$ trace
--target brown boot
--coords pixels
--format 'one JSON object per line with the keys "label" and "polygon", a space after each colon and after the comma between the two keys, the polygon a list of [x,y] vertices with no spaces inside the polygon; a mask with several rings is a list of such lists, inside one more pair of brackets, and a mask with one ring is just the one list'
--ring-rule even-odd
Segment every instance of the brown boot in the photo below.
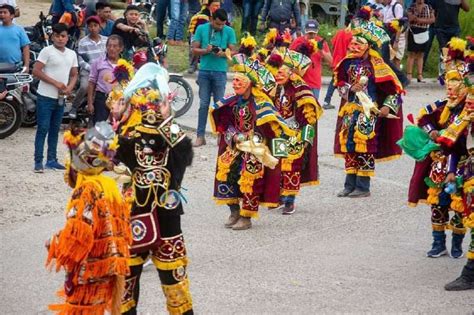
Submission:
{"label": "brown boot", "polygon": [[225,222],[225,227],[227,228],[231,228],[236,224],[240,217],[239,212],[241,210],[231,210],[231,213],[226,223]]}
{"label": "brown boot", "polygon": [[243,230],[250,229],[252,225],[250,217],[243,217],[241,215],[239,219],[232,227],[233,230]]}
{"label": "brown boot", "polygon": [[199,147],[205,145],[206,145],[206,141],[204,137],[202,136],[197,136],[197,137],[194,144],[192,145],[195,147]]}

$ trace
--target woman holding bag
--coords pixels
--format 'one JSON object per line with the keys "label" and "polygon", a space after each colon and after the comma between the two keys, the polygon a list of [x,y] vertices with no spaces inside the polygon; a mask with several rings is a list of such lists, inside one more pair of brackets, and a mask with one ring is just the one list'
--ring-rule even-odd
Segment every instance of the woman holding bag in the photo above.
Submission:
{"label": "woman holding bag", "polygon": [[428,44],[429,34],[429,26],[435,22],[434,10],[429,5],[425,3],[425,0],[416,0],[407,11],[409,23],[408,38],[408,44],[407,75],[408,80],[412,80],[412,73],[414,64],[416,61],[417,69],[417,82],[423,82],[423,57],[426,46]]}

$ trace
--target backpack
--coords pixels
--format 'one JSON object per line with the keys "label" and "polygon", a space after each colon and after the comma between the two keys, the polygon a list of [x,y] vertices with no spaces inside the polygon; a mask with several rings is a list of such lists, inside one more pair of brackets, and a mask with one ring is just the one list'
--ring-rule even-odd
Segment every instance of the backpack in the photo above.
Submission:
{"label": "backpack", "polygon": [[404,8],[402,4],[398,2],[396,2],[392,7],[392,12],[393,16],[397,19],[397,17],[395,15],[395,7],[398,5],[402,6],[403,16],[402,18],[408,18],[408,16],[407,12]]}

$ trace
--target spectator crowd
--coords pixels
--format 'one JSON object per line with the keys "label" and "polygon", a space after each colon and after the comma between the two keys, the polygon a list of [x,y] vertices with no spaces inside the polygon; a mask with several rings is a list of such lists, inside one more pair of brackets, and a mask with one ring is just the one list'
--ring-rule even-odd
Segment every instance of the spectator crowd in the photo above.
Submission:
{"label": "spectator crowd", "polygon": [[[95,121],[106,120],[109,114],[105,102],[112,87],[110,80],[112,70],[116,66],[120,56],[130,57],[131,48],[147,46],[148,25],[141,19],[142,9],[130,1],[122,17],[113,16],[111,6],[107,1],[84,0],[82,4],[85,10],[78,10],[74,0],[53,0],[49,12],[52,17],[52,45],[43,49],[39,54],[31,73],[40,80],[38,91],[37,112],[38,126],[35,142],[35,171],[43,172],[43,148],[47,137],[48,148],[45,166],[49,168],[64,169],[57,161],[56,150],[59,129],[64,111],[64,99],[75,91],[76,97],[70,112],[71,117],[75,116],[78,109],[84,102]],[[226,51],[235,51],[237,42],[236,33],[231,26],[235,4],[230,0],[156,0],[153,11],[157,34],[170,45],[182,46],[189,45],[189,73],[199,70],[197,80],[199,87],[199,114],[195,146],[206,145],[204,134],[210,102],[215,102],[224,96],[228,68]],[[384,59],[391,67],[406,87],[412,81],[415,67],[417,82],[424,83],[423,71],[435,37],[441,50],[453,36],[460,36],[459,10],[470,11],[468,0],[369,0],[360,5],[369,5],[390,32],[390,42],[383,47],[381,52]],[[346,27],[339,30],[328,44],[319,34],[319,21],[310,18],[311,8],[309,2],[304,0],[243,0],[240,30],[252,34],[272,28],[282,31],[289,29],[295,39],[292,45],[311,40],[317,40],[319,49],[313,54],[311,68],[304,77],[318,99],[321,89],[322,63],[334,68],[345,55],[351,38],[349,29],[350,15],[346,18]],[[0,0],[0,63],[25,64],[25,71],[29,71],[30,57],[29,40],[23,28],[14,21],[22,12],[14,0]],[[323,102],[324,109],[334,108],[330,101],[335,88],[332,80]],[[69,43],[72,37],[77,37],[77,45],[71,51]],[[402,62],[407,50],[406,70],[402,70]],[[70,31],[82,23],[86,26],[83,30]],[[5,92],[0,90],[0,97],[5,97]]]}

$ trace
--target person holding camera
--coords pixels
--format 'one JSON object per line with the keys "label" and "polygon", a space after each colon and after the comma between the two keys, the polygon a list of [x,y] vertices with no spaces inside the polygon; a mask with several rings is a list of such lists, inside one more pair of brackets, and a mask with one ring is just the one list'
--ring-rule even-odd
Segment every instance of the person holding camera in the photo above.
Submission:
{"label": "person holding camera", "polygon": [[211,96],[215,102],[223,98],[227,79],[228,64],[226,54],[226,49],[234,50],[236,39],[235,31],[231,27],[226,25],[227,18],[227,12],[223,9],[218,9],[212,15],[210,19],[210,23],[203,24],[197,27],[192,44],[193,56],[200,56],[200,62],[198,78],[200,104],[198,117],[197,136],[194,146],[198,147],[206,144],[205,137],[205,132]]}

